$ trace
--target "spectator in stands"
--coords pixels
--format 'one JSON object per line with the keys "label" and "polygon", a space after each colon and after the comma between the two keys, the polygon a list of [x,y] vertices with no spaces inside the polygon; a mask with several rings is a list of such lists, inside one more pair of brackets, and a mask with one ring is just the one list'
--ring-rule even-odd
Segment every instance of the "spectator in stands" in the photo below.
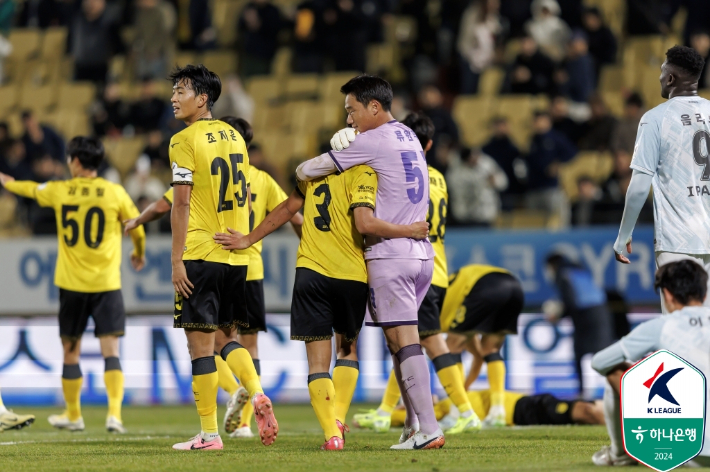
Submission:
{"label": "spectator in stands", "polygon": [[461,94],[474,94],[478,92],[478,85],[480,74],[494,62],[496,50],[496,39],[502,34],[503,28],[499,15],[500,0],[478,0],[470,4],[463,14],[460,25],[457,48],[461,58],[460,64],[461,74]]}
{"label": "spectator in stands", "polygon": [[253,0],[246,4],[239,17],[238,23],[239,39],[241,51],[240,60],[241,75],[246,78],[255,75],[268,75],[271,71],[272,62],[277,50],[277,36],[284,25],[280,11],[270,0]]}
{"label": "spectator in stands", "polygon": [[3,121],[4,122],[0,122],[0,156],[8,146],[12,140],[10,136],[8,123]]}
{"label": "spectator in stands", "polygon": [[517,207],[521,195],[524,191],[524,186],[519,177],[521,175],[525,165],[522,160],[522,156],[519,150],[510,137],[508,121],[505,117],[498,117],[493,120],[492,125],[493,130],[490,140],[483,146],[482,150],[484,154],[491,157],[506,175],[508,182],[507,188],[502,191],[500,195],[502,208],[505,211],[509,211]]}
{"label": "spectator in stands", "polygon": [[122,135],[124,126],[127,124],[130,111],[130,105],[121,99],[120,92],[121,94],[119,83],[108,83],[104,89],[102,98],[96,102],[91,114],[91,118],[94,134],[100,137],[108,135],[114,137]]}
{"label": "spectator in stands", "polygon": [[564,96],[558,95],[552,99],[550,107],[550,113],[552,120],[554,129],[567,137],[571,142],[576,144],[581,136],[582,130],[581,124],[573,120],[569,114],[569,105],[568,100]]}
{"label": "spectator in stands", "polygon": [[669,16],[670,10],[667,0],[626,0],[626,33],[631,36],[641,36],[665,34],[669,33]]}
{"label": "spectator in stands", "polygon": [[32,165],[30,161],[27,157],[25,147],[22,140],[7,139],[0,151],[1,155],[0,162],[0,172],[7,174],[13,177],[17,180],[32,180],[34,176],[32,169]]}
{"label": "spectator in stands", "polygon": [[170,60],[175,48],[175,39],[173,35],[176,14],[173,5],[163,0],[138,0],[134,23],[134,38],[132,48],[135,61],[135,76],[141,78],[147,77],[153,79],[166,77]]}
{"label": "spectator in stands", "polygon": [[242,118],[250,122],[253,120],[254,110],[255,106],[253,98],[246,92],[239,77],[235,74],[231,74],[226,77],[222,77],[222,92],[212,111],[213,116],[233,116]]}
{"label": "spectator in stands", "polygon": [[584,30],[587,36],[589,52],[595,61],[596,77],[598,79],[601,68],[605,65],[616,63],[617,47],[617,42],[615,36],[606,24],[605,26],[601,13],[597,7],[589,7],[584,10],[582,19]]}
{"label": "spectator in stands", "polygon": [[124,47],[119,33],[118,14],[114,9],[107,8],[105,0],[82,0],[82,7],[80,11],[76,12],[70,25],[68,40],[68,52],[74,60],[74,80],[84,80],[101,83],[106,80],[109,64],[114,54],[123,53]]}
{"label": "spectator in stands", "polygon": [[682,6],[686,8],[686,13],[685,22],[683,30],[683,41],[685,45],[692,45],[691,38],[694,33],[701,31],[707,31],[710,26],[710,3],[706,0],[677,0],[672,2],[673,8],[667,17],[672,19],[675,15],[676,9]]}
{"label": "spectator in stands", "polygon": [[554,215],[558,218],[561,226],[566,227],[569,223],[569,203],[566,196],[560,187],[558,178],[560,164],[570,161],[576,155],[576,148],[565,136],[552,128],[552,119],[547,111],[537,111],[534,116],[533,127],[534,133],[531,143],[529,152],[525,159],[527,166],[527,186],[528,190],[525,196],[525,203],[529,209],[546,211],[548,217]]}
{"label": "spectator in stands", "polygon": [[525,32],[525,25],[532,16],[531,8],[532,0],[506,0],[501,3],[501,16],[507,19],[509,23],[511,37],[518,38],[524,36]]}
{"label": "spectator in stands", "polygon": [[143,155],[139,157],[136,162],[134,170],[127,178],[125,184],[126,191],[133,201],[137,201],[141,198],[147,198],[151,202],[161,199],[166,189],[162,182],[151,174],[151,162],[148,156]]}
{"label": "spectator in stands", "polygon": [[161,122],[165,112],[166,106],[166,102],[156,96],[155,85],[153,81],[148,78],[144,78],[141,87],[141,94],[139,100],[131,105],[129,117],[129,121],[134,127],[136,133],[144,133],[161,128]]}
{"label": "spectator in stands", "polygon": [[531,7],[533,18],[527,22],[525,27],[527,32],[533,37],[542,50],[551,58],[556,61],[560,61],[564,58],[571,33],[567,24],[559,17],[560,9],[558,2],[555,0],[534,0]]}
{"label": "spectator in stands", "polygon": [[9,41],[8,38],[10,31],[13,25],[15,9],[15,0],[0,0],[0,82],[2,82],[3,76],[3,59],[9,55],[12,50],[12,46]]}
{"label": "spectator in stands", "polygon": [[612,134],[617,125],[617,120],[609,112],[603,99],[599,96],[595,95],[590,98],[589,103],[591,111],[591,118],[584,124],[582,136],[579,141],[579,146],[580,150],[600,151],[606,151],[611,150]]}
{"label": "spectator in stands", "polygon": [[459,129],[450,111],[443,106],[443,97],[439,89],[433,85],[426,85],[419,91],[418,100],[423,113],[431,119],[435,127],[435,133],[433,139],[432,151],[429,154],[436,156],[442,143],[458,145],[459,141]]}
{"label": "spectator in stands", "polygon": [[37,119],[31,111],[24,111],[21,115],[24,131],[22,139],[28,159],[32,163],[36,160],[48,155],[61,164],[65,163],[65,144],[62,138],[53,129],[48,126],[40,124]]}
{"label": "spectator in stands", "polygon": [[[705,59],[705,64],[698,83],[699,89],[710,89],[710,72],[708,72],[710,65],[710,34],[706,31],[700,31],[693,33],[690,37],[690,46],[694,49]],[[710,28],[710,23],[705,26]]]}
{"label": "spectator in stands", "polygon": [[51,26],[65,26],[69,24],[72,15],[74,11],[74,2],[51,0],[27,0],[21,3],[20,11],[16,21],[17,26],[24,27],[45,29]]}
{"label": "spectator in stands", "polygon": [[323,70],[325,51],[325,44],[323,44],[324,25],[323,14],[323,7],[322,3],[316,0],[307,0],[297,5],[294,24],[293,37],[294,44],[293,49],[293,60],[292,67],[294,72],[299,73],[321,73]]}
{"label": "spectator in stands", "polygon": [[161,130],[153,130],[148,133],[146,145],[142,152],[141,156],[145,156],[150,160],[151,166],[154,171],[160,171],[169,168],[169,140],[164,140]]}
{"label": "spectator in stands", "polygon": [[327,37],[326,44],[330,58],[334,61],[335,69],[339,71],[364,71],[366,64],[366,54],[368,36],[367,25],[368,20],[363,11],[364,2],[351,0],[336,0],[329,3],[324,12],[324,21],[326,25]]}
{"label": "spectator in stands", "polygon": [[596,87],[594,61],[588,51],[588,45],[585,33],[581,31],[576,31],[571,38],[568,48],[567,56],[563,66],[556,74],[556,79],[560,91],[574,102],[581,103],[586,103]]}
{"label": "spectator in stands", "polygon": [[452,159],[447,172],[446,177],[450,199],[450,209],[455,222],[463,225],[489,227],[493,225],[501,207],[499,192],[504,191],[509,183],[505,173],[492,158],[484,154],[478,149],[463,148],[458,159]]}
{"label": "spectator in stands", "polygon": [[622,211],[627,189],[632,175],[632,170],[630,167],[632,157],[631,150],[621,147],[615,149],[614,154],[614,165],[612,174],[608,178],[602,187],[603,193],[603,200],[607,203],[621,204]]}
{"label": "spectator in stands", "polygon": [[553,74],[555,70],[555,66],[553,61],[539,50],[536,41],[530,36],[526,36],[521,39],[521,48],[519,53],[513,63],[509,66],[503,89],[503,93],[524,94],[552,94],[554,90]]}
{"label": "spectator in stands", "polygon": [[177,0],[178,25],[177,25],[178,39],[180,46],[189,49],[193,49],[199,52],[210,50],[216,47],[217,32],[212,24],[212,15],[209,0]]}
{"label": "spectator in stands", "polygon": [[577,183],[578,194],[576,202],[572,205],[571,212],[571,220],[572,226],[579,227],[584,227],[596,224],[596,216],[595,211],[599,201],[603,198],[603,193],[591,177],[584,175],[578,178]]}
{"label": "spectator in stands", "polygon": [[251,165],[267,173],[275,180],[280,183],[282,182],[282,176],[280,170],[275,166],[269,163],[261,147],[256,143],[251,142],[248,151],[249,155],[250,165]]}
{"label": "spectator in stands", "polygon": [[625,100],[623,117],[617,122],[613,130],[611,140],[611,150],[622,149],[629,153],[634,149],[637,132],[640,120],[644,113],[644,104],[643,99],[638,93],[634,92],[629,95]]}

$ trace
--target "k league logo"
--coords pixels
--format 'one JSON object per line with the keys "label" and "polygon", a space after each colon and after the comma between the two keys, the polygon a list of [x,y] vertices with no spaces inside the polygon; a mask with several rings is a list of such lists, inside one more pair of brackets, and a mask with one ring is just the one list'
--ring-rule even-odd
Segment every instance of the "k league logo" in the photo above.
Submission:
{"label": "k league logo", "polygon": [[667,350],[661,350],[652,354],[630,368],[623,376],[621,382],[621,411],[624,448],[630,456],[649,467],[662,472],[671,470],[694,458],[702,451],[705,431],[706,397],[706,380],[702,372],[684,359]]}

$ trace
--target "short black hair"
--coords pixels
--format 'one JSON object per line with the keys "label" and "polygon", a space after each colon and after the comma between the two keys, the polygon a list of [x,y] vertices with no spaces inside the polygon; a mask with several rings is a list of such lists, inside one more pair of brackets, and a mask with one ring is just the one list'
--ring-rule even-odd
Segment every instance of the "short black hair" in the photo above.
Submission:
{"label": "short black hair", "polygon": [[416,135],[423,149],[427,146],[428,142],[433,138],[435,131],[435,126],[430,118],[422,113],[418,113],[414,112],[409,114],[401,123],[410,128]]}
{"label": "short black hair", "polygon": [[228,124],[234,128],[243,138],[248,147],[253,138],[253,129],[251,125],[244,119],[231,116],[226,116],[219,119]]}
{"label": "short black hair", "polygon": [[377,101],[381,104],[384,111],[390,111],[393,98],[393,91],[391,85],[385,80],[379,77],[367,75],[361,75],[351,79],[341,87],[340,92],[345,95],[352,94],[358,102],[366,106],[373,100]]}
{"label": "short black hair", "polygon": [[66,149],[67,155],[74,159],[78,159],[83,168],[90,170],[97,170],[103,161],[104,155],[104,149],[103,145],[99,139],[93,137],[77,136],[68,142]]}
{"label": "short black hair", "polygon": [[196,95],[206,94],[208,98],[207,103],[208,109],[211,110],[221,93],[222,86],[219,76],[215,73],[209,70],[203,64],[193,65],[190,64],[182,68],[177,65],[170,75],[169,78],[174,86],[183,81],[189,81],[189,85],[194,91]]}
{"label": "short black hair", "polygon": [[660,267],[656,273],[655,277],[654,288],[657,290],[664,288],[669,291],[678,302],[685,305],[692,301],[703,303],[707,294],[708,275],[704,268],[694,261],[687,259],[669,263]]}
{"label": "short black hair", "polygon": [[642,109],[644,105],[644,101],[641,95],[637,92],[633,92],[626,98],[625,103],[625,105],[629,105],[636,106]]}
{"label": "short black hair", "polygon": [[692,78],[696,80],[699,79],[704,67],[705,62],[702,56],[692,48],[689,47],[676,45],[670,48],[666,53],[667,63],[675,66],[681,69],[685,72]]}

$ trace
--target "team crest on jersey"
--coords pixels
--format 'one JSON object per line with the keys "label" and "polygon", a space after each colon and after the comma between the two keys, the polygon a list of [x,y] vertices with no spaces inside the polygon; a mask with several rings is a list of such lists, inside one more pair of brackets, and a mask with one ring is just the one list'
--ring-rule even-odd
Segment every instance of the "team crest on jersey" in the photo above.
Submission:
{"label": "team crest on jersey", "polygon": [[624,447],[629,455],[640,462],[656,470],[664,472],[676,468],[695,457],[702,451],[705,431],[706,401],[706,380],[703,373],[685,360],[667,350],[660,350],[647,357],[629,369],[621,379],[621,406]]}

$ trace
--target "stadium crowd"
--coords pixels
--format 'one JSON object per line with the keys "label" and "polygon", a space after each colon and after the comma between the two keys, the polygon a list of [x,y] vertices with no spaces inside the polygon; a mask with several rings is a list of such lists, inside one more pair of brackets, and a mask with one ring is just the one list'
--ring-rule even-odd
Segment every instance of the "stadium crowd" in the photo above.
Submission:
{"label": "stadium crowd", "polygon": [[[326,105],[337,114],[319,129],[299,130],[292,120],[309,113],[298,108],[324,109],[327,98],[318,88],[329,75],[361,71],[380,74],[396,86],[392,114],[400,120],[410,111],[423,111],[437,126],[429,163],[445,175],[451,194],[450,225],[493,227],[545,226],[552,228],[618,223],[631,175],[629,167],[637,126],[644,111],[658,104],[656,76],[663,44],[684,43],[710,56],[710,4],[701,0],[668,0],[611,2],[572,0],[452,0],[444,2],[377,0],[238,1],[174,0],[106,1],[4,0],[0,1],[0,56],[4,56],[3,91],[21,91],[19,100],[10,100],[5,121],[0,120],[0,170],[18,178],[48,180],[64,177],[64,141],[78,130],[104,138],[111,162],[101,172],[111,180],[122,181],[141,210],[166,190],[169,138],[184,126],[173,118],[166,95],[170,83],[164,80],[174,63],[213,61],[225,85],[214,114],[241,116],[254,124],[256,136],[249,153],[253,164],[264,169],[285,187],[292,187],[295,164],[317,153],[333,131],[344,125],[339,96]],[[1,194],[0,234],[55,233],[54,216],[29,202]],[[79,125],[69,126],[57,83],[88,84],[90,96],[78,105]],[[629,79],[628,69],[639,64],[651,71],[615,87],[615,78]],[[21,41],[33,35],[44,38],[40,53]],[[285,78],[286,91],[264,93],[264,87]],[[642,211],[641,221],[652,221],[650,202]],[[58,59],[45,54],[51,35]],[[704,70],[700,87],[710,88],[710,75]],[[148,231],[170,231],[166,220]],[[52,88],[48,99],[34,91]],[[288,149],[277,148],[270,141],[284,142]],[[59,73],[48,70],[59,59]],[[307,134],[308,145],[296,144]],[[280,140],[284,133],[297,138]],[[488,103],[496,95],[499,105]]]}

